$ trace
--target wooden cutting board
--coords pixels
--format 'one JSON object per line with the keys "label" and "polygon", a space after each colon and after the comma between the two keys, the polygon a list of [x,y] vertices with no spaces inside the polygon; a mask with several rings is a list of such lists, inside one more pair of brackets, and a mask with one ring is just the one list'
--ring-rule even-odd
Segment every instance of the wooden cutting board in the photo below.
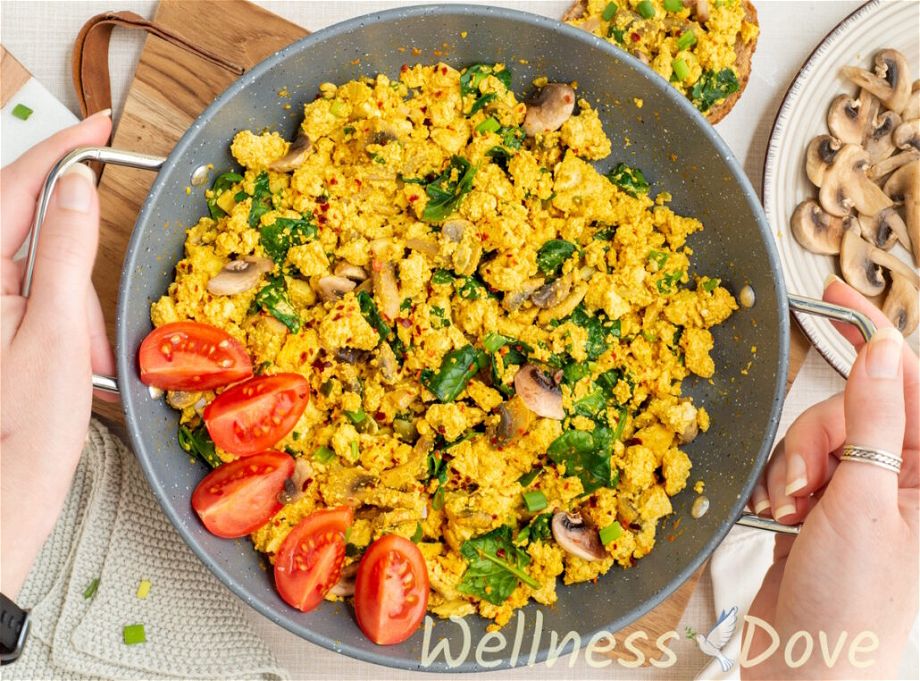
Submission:
{"label": "wooden cutting board", "polygon": [[[202,110],[236,78],[234,74],[158,38],[148,36],[111,144],[116,148],[166,155]],[[224,56],[231,62],[250,68],[271,53],[307,34],[306,30],[244,0],[162,0],[153,20],[198,44]],[[148,172],[113,166],[104,169],[100,184],[102,215],[101,239],[94,280],[108,324],[110,337],[114,339],[114,324],[118,282],[125,250],[139,209],[155,176]],[[704,567],[700,569],[662,605],[616,636],[620,642],[632,631],[641,630],[649,635],[648,641],[636,645],[646,653],[646,659],[657,659],[658,651],[654,643],[658,635],[676,628]],[[809,344],[795,327],[789,385],[800,367]],[[97,413],[117,423],[123,420],[119,406],[97,401],[94,406]]]}

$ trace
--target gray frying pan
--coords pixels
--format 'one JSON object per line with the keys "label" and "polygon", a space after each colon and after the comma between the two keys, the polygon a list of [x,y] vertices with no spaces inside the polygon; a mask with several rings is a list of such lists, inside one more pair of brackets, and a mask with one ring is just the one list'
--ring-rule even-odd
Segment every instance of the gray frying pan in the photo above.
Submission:
{"label": "gray frying pan", "polygon": [[[872,332],[871,322],[851,311],[787,295],[769,227],[755,192],[728,148],[706,120],[659,76],[622,51],[585,32],[539,16],[505,9],[451,5],[412,7],[359,17],[313,34],[275,54],[241,77],[203,112],[166,159],[108,149],[80,149],[62,160],[48,178],[30,243],[29,264],[33,261],[40,223],[57,175],[76,161],[97,160],[160,171],[134,227],[121,278],[116,341],[118,378],[95,377],[94,386],[121,394],[131,444],[159,502],[184,539],[221,581],[266,617],[315,644],[370,662],[407,669],[479,671],[473,652],[458,661],[465,635],[458,624],[444,620],[434,623],[429,647],[443,637],[450,638],[452,664],[442,654],[423,666],[424,630],[403,644],[380,648],[361,635],[348,606],[326,602],[309,614],[293,610],[277,596],[266,560],[244,542],[222,540],[206,532],[191,509],[190,495],[205,471],[180,450],[176,441],[177,413],[152,396],[138,378],[136,351],[150,329],[149,306],[166,291],[182,253],[186,228],[207,212],[202,191],[185,192],[201,175],[205,163],[220,169],[233,167],[228,144],[237,130],[271,128],[291,139],[301,119],[280,107],[276,92],[286,85],[294,102],[312,101],[321,82],[342,82],[381,72],[396,77],[403,63],[444,61],[458,68],[478,61],[509,63],[518,95],[526,95],[535,76],[579,84],[579,94],[595,104],[616,151],[599,165],[602,171],[621,160],[641,168],[656,191],[671,191],[676,212],[699,217],[707,228],[690,239],[697,271],[717,275],[736,295],[746,284],[754,290],[757,302],[714,329],[717,372],[712,382],[687,380],[688,393],[711,413],[713,428],[686,448],[693,462],[692,480],[705,479],[709,511],[698,519],[689,513],[696,496],[689,488],[673,499],[675,514],[663,520],[655,550],[629,570],[615,568],[598,582],[562,587],[553,608],[530,604],[505,629],[506,648],[488,656],[502,668],[544,660],[549,652],[551,632],[578,632],[582,646],[598,631],[618,631],[663,601],[703,563],[735,522],[771,527],[770,522],[742,515],[743,506],[768,455],[780,415],[787,369],[789,306],[858,324],[866,336]],[[485,621],[473,616],[467,619],[471,652],[485,634]],[[511,647],[520,627],[523,644],[517,657]],[[633,98],[645,100],[641,110],[634,107]]]}

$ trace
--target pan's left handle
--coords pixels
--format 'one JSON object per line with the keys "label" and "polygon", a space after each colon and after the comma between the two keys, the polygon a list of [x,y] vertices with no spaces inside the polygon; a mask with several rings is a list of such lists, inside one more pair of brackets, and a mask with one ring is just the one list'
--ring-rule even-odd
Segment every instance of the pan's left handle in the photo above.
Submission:
{"label": "pan's left handle", "polygon": [[[40,233],[53,190],[60,175],[75,164],[86,161],[93,161],[155,171],[160,169],[165,162],[165,157],[156,156],[104,147],[83,147],[70,152],[55,164],[45,181],[39,199],[29,237],[21,295],[26,298],[30,295],[32,280]],[[119,392],[116,377],[93,374],[92,378],[93,388],[104,392],[116,394]]]}
{"label": "pan's left handle", "polygon": [[[852,309],[821,300],[793,294],[788,294],[789,307],[796,311],[807,314],[815,315],[850,324],[856,327],[867,343],[876,330],[876,326],[869,317],[862,313]],[[754,514],[744,512],[735,524],[778,533],[798,535],[802,525],[785,525],[773,519],[760,517]]]}

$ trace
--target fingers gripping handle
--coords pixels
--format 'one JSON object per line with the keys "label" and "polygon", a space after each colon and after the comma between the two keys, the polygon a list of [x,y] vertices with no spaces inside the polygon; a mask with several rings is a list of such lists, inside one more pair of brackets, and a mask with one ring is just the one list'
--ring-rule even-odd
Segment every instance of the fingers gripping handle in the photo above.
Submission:
{"label": "fingers gripping handle", "polygon": [[[158,170],[164,163],[166,159],[162,157],[101,147],[85,147],[76,149],[61,159],[52,169],[46,179],[39,198],[28,240],[28,247],[25,264],[25,268],[21,291],[22,296],[28,298],[30,293],[41,228],[58,178],[69,168],[78,162],[93,161],[150,170]],[[118,389],[116,377],[93,374],[92,380],[94,388],[105,392],[117,394]]]}
{"label": "fingers gripping handle", "polygon": [[[807,314],[811,314],[850,324],[856,327],[867,342],[876,331],[874,323],[865,315],[859,312],[848,308],[823,301],[793,294],[788,294],[788,306],[793,310]],[[754,514],[744,513],[735,524],[778,533],[794,535],[800,533],[801,525],[786,525],[769,518],[763,518]]]}

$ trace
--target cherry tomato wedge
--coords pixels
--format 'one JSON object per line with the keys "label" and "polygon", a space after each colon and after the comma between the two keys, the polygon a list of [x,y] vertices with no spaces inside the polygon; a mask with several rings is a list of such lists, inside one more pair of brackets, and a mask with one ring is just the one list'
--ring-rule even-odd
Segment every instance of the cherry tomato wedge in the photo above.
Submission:
{"label": "cherry tomato wedge", "polygon": [[194,322],[177,322],[164,325],[155,329],[142,340],[139,352],[140,380],[147,385],[166,390],[201,391],[223,386],[252,376],[252,365],[248,354],[242,344],[224,331],[206,324]]}
{"label": "cherry tomato wedge", "polygon": [[425,615],[429,593],[429,582],[425,560],[418,548],[413,542],[400,536],[389,534],[380,538],[369,547],[360,561],[356,579],[354,604],[357,623],[366,636],[375,643],[385,645],[400,643],[406,640],[417,630]]}
{"label": "cherry tomato wedge", "polygon": [[285,480],[293,475],[295,463],[291,456],[275,451],[266,451],[259,454],[224,464],[210,472],[197,486],[192,496],[192,506],[206,527],[211,533],[224,538],[235,538],[247,535],[264,525],[282,506],[278,498],[283,489]]}
{"label": "cherry tomato wedge", "polygon": [[206,407],[203,416],[208,431],[216,445],[228,452],[241,456],[248,456],[273,446],[290,432],[306,408],[309,398],[309,385],[305,378],[297,374],[289,373],[256,377],[230,388],[221,394]]}
{"label": "cherry tomato wedge", "polygon": [[276,587],[283,600],[298,610],[306,612],[316,607],[331,588],[339,581],[345,556],[345,532],[352,522],[353,517],[351,508],[345,506],[334,509],[317,511],[302,520],[286,537],[275,557],[274,572]]}

